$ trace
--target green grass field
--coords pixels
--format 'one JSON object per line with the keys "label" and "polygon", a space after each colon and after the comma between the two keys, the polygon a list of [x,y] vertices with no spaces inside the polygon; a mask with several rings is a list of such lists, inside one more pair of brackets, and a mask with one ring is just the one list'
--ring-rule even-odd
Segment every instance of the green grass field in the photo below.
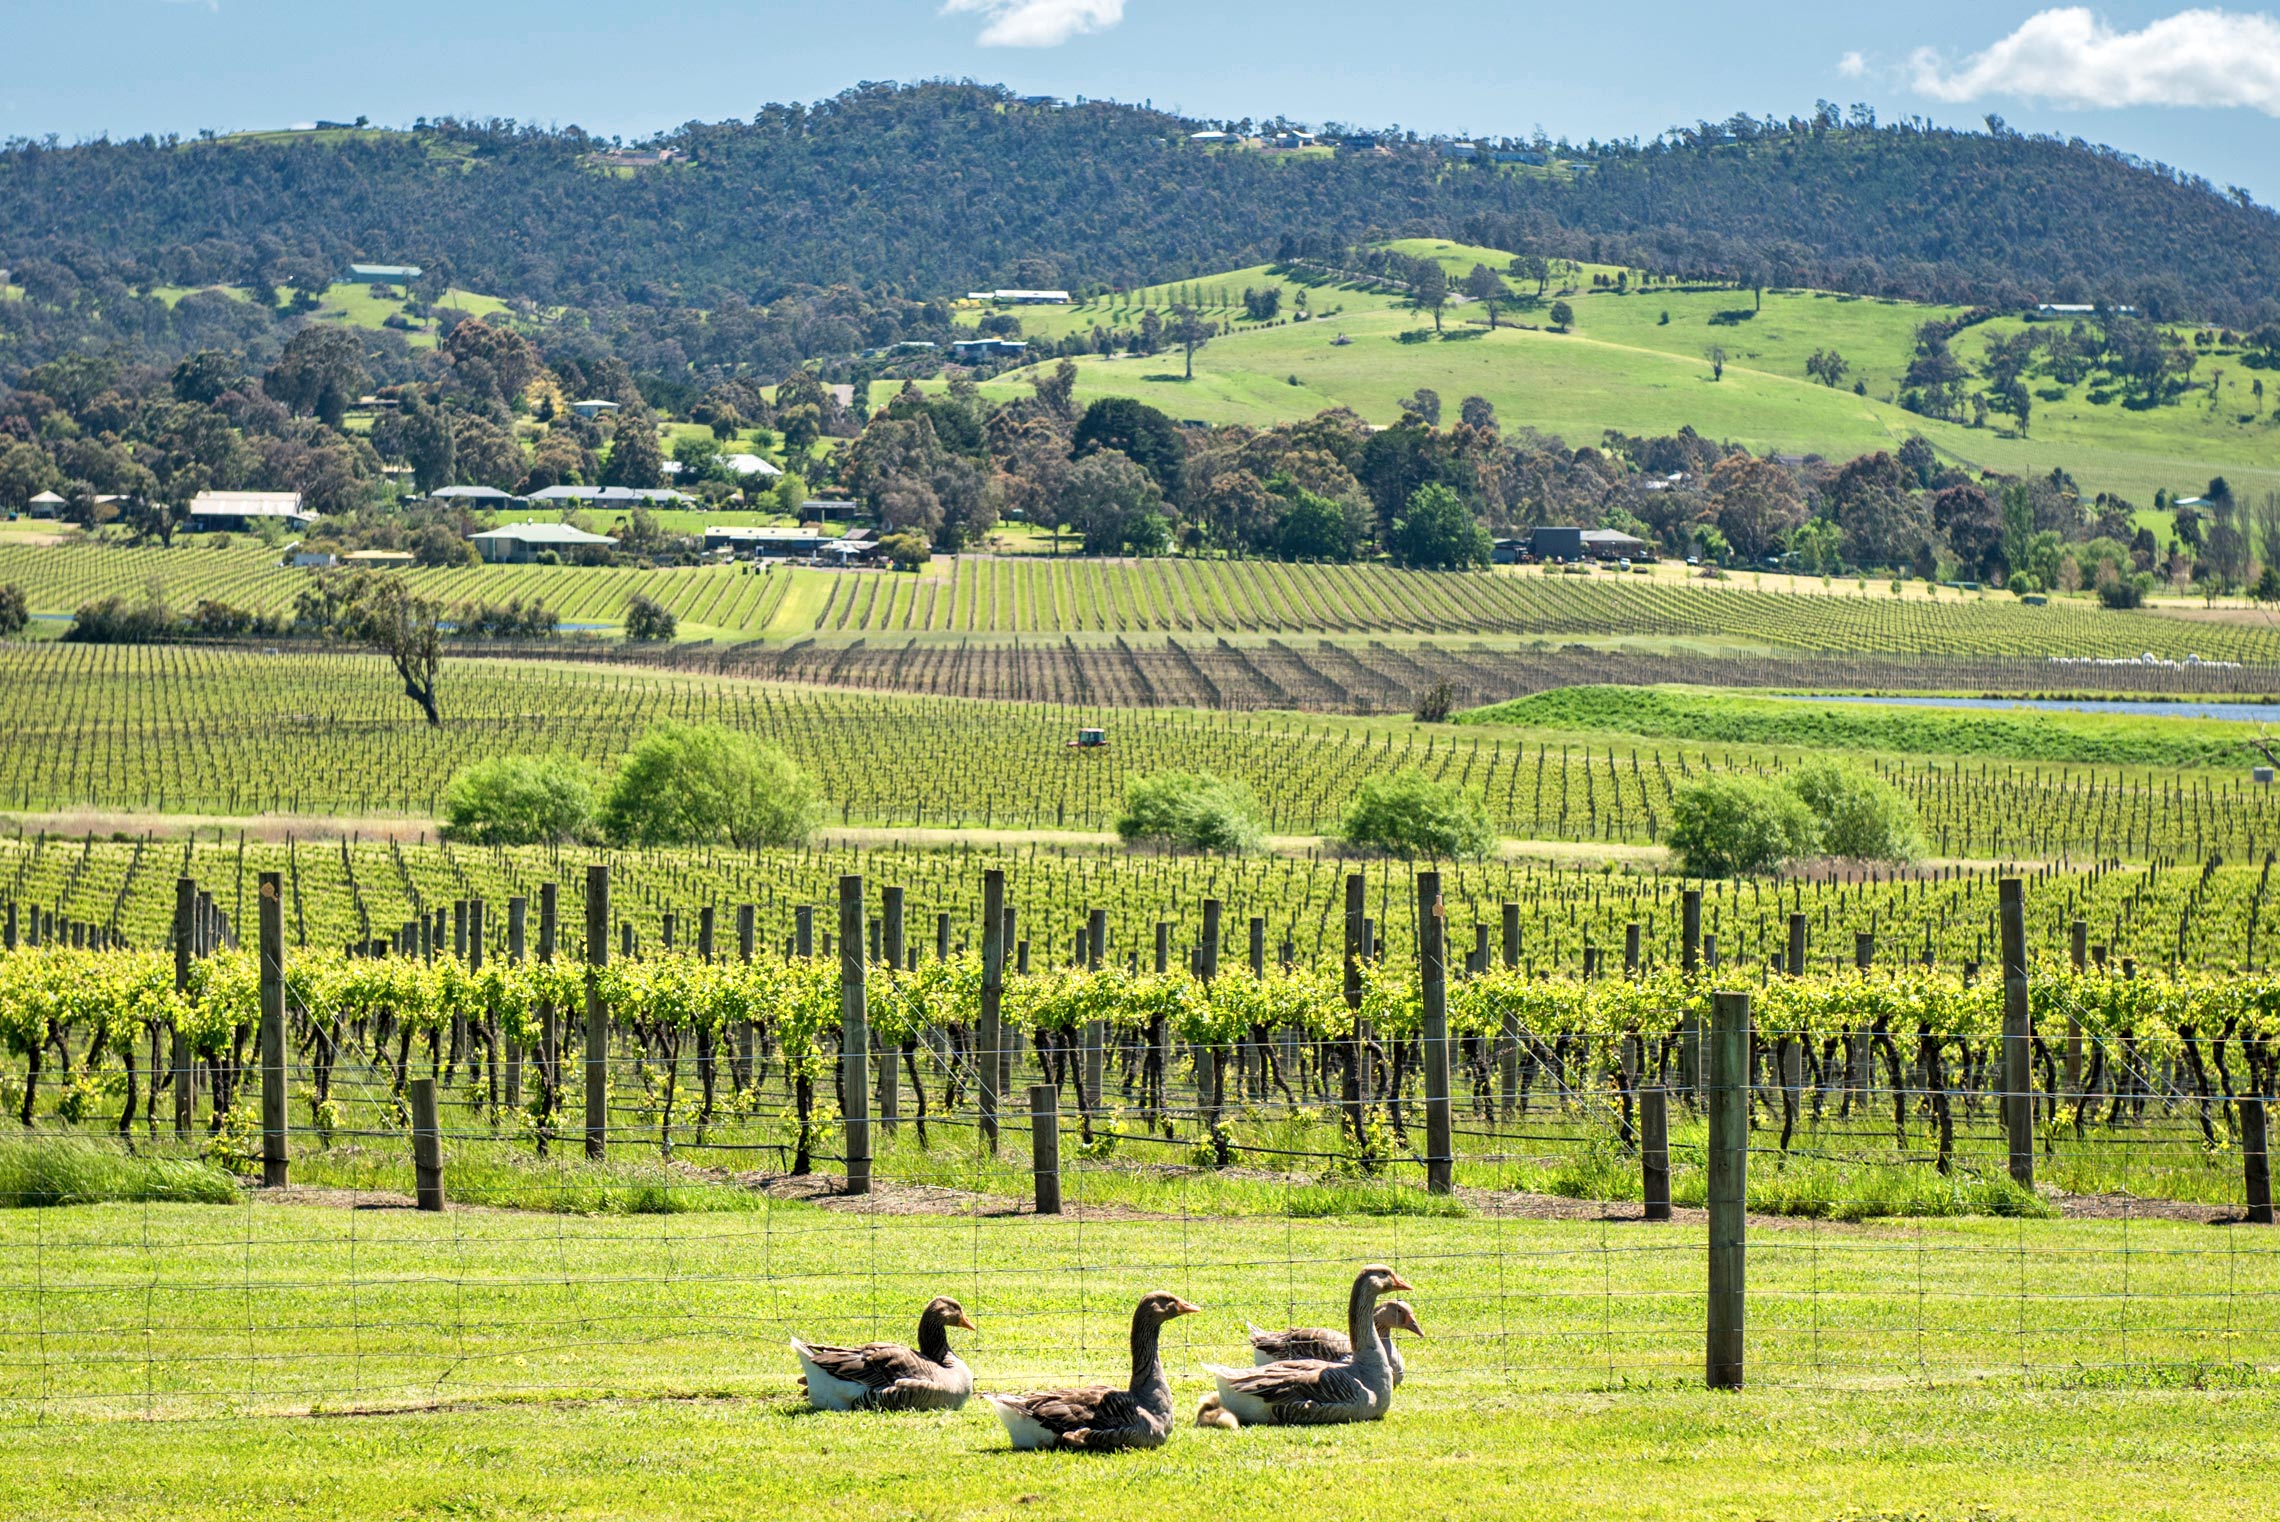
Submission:
{"label": "green grass field", "polygon": [[[1671,433],[1681,426],[1760,451],[1819,453],[1835,459],[1893,447],[1921,433],[1958,465],[2027,475],[2067,468],[2088,492],[2115,491],[2148,506],[2156,489],[2198,493],[2210,477],[2224,473],[2237,489],[2280,490],[2280,415],[2270,403],[2257,409],[2248,392],[2255,374],[2221,349],[2204,350],[2196,381],[2224,380],[2213,399],[2204,388],[2180,405],[2138,410],[2089,400],[2088,382],[2038,404],[2028,437],[1920,417],[1895,405],[1917,328],[1957,310],[1823,292],[1767,290],[1760,311],[1750,291],[1646,287],[1624,293],[1591,288],[1589,266],[1578,285],[1547,291],[1544,304],[1516,306],[1488,333],[1485,312],[1462,302],[1445,312],[1443,337],[1402,342],[1433,324],[1396,297],[1345,286],[1318,287],[1308,292],[1316,322],[1259,328],[1241,321],[1195,355],[1195,379],[1184,381],[1178,353],[1079,361],[1079,396],[1136,395],[1180,419],[1258,425],[1310,415],[1330,406],[1349,406],[1374,422],[1391,423],[1402,400],[1421,386],[1437,390],[1451,411],[1460,397],[1478,393],[1496,404],[1501,420],[1595,444],[1607,428],[1629,433]],[[1225,292],[1238,320],[1240,289],[1277,280],[1265,266],[1105,299],[1086,307],[1019,309],[1025,332],[1056,336],[1096,325],[1131,328],[1143,304],[1164,310],[1183,293],[1201,294],[1215,320],[1223,309],[1215,302]],[[1416,257],[1438,257],[1454,278],[1478,261],[1501,271],[1510,255],[1424,239],[1394,245]],[[1955,342],[1966,363],[1977,364],[1995,338],[2020,330],[2017,318],[1971,328]],[[1831,389],[1805,375],[1814,350],[1834,348],[1851,364],[1845,388]],[[1558,335],[1547,328],[1549,302],[1563,291],[1576,312],[1575,331]],[[1723,383],[1714,383],[1707,354],[1712,345],[1728,355]],[[1019,377],[1000,377],[993,394],[1014,394]]]}

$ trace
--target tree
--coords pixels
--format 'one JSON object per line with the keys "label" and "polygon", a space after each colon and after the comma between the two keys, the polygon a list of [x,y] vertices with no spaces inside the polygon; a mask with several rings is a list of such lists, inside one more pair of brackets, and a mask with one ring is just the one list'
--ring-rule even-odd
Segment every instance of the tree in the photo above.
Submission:
{"label": "tree", "polygon": [[[388,657],[402,683],[405,695],[418,705],[430,726],[441,727],[438,691],[440,673],[442,602],[418,596],[404,578],[393,574],[357,571],[326,580],[314,596],[318,625],[339,636],[363,644]],[[311,594],[304,594],[296,614],[301,622],[310,622]]]}
{"label": "tree", "polygon": [[349,330],[334,326],[314,325],[303,328],[283,349],[276,364],[263,376],[263,391],[299,416],[315,415],[331,429],[339,430],[347,408],[369,387],[370,380],[363,366],[361,345]]}
{"label": "tree", "polygon": [[1083,456],[1071,469],[1063,490],[1057,521],[1079,533],[1089,554],[1160,553],[1168,534],[1163,495],[1148,472],[1119,451],[1109,450]]}
{"label": "tree", "polygon": [[1079,459],[1104,450],[1119,451],[1147,471],[1164,497],[1178,499],[1184,484],[1186,446],[1174,421],[1160,410],[1131,398],[1105,397],[1088,405],[1071,439],[1071,458]]}
{"label": "tree", "polygon": [[635,592],[628,601],[625,619],[626,638],[630,641],[644,642],[671,641],[677,633],[677,617],[670,608],[643,593]]}
{"label": "tree", "polygon": [[1484,264],[1476,263],[1463,282],[1463,293],[1470,299],[1486,306],[1491,330],[1495,330],[1498,324],[1498,309],[1510,294],[1502,279]]}
{"label": "tree", "polygon": [[29,622],[29,611],[26,597],[20,585],[0,583],[0,638],[11,638],[22,632]]}
{"label": "tree", "polygon": [[1481,431],[1495,431],[1499,425],[1493,404],[1484,397],[1477,395],[1467,395],[1460,403],[1460,422]]}
{"label": "tree", "polygon": [[1149,845],[1194,850],[1241,852],[1257,848],[1264,838],[1256,804],[1247,788],[1206,773],[1169,772],[1133,777],[1127,781],[1124,808],[1116,823],[1117,833],[1127,846]]}
{"label": "tree", "polygon": [[1494,851],[1498,835],[1481,796],[1454,783],[1435,780],[1414,767],[1362,780],[1343,817],[1339,836],[1347,847],[1408,857],[1464,859],[1485,857]]}
{"label": "tree", "polygon": [[1925,512],[1912,488],[1913,480],[1890,454],[1882,451],[1850,461],[1827,488],[1824,498],[1826,512],[1845,533],[1846,558],[1856,565],[1875,567],[1906,565],[1928,530]]}
{"label": "tree", "polygon": [[1535,300],[1541,300],[1548,286],[1552,273],[1549,261],[1541,255],[1521,255],[1514,258],[1508,266],[1508,271],[1515,279],[1535,282]]}
{"label": "tree", "polygon": [[1183,306],[1174,309],[1173,321],[1169,329],[1172,340],[1180,344],[1183,350],[1185,368],[1183,379],[1192,380],[1194,353],[1208,341],[1214,330],[1213,325],[1192,308]]}
{"label": "tree", "polygon": [[1706,777],[1680,788],[1671,801],[1672,822],[1664,840],[1688,876],[1713,878],[1749,875],[1771,870],[1790,857],[1810,854],[1816,845],[1816,830],[1812,814],[1791,791],[1770,780],[1744,775]]}
{"label": "tree", "polygon": [[1278,316],[1282,297],[1282,286],[1270,285],[1262,288],[1245,287],[1242,298],[1247,319],[1258,322],[1271,322]]}
{"label": "tree", "polygon": [[1946,539],[1962,570],[1972,579],[1988,579],[2006,566],[2003,556],[2003,523],[2001,511],[1992,497],[1978,484],[1963,483],[1940,490],[1932,499],[1932,524]]}
{"label": "tree", "polygon": [[1848,362],[1838,351],[1816,349],[1807,361],[1806,370],[1809,377],[1819,380],[1825,386],[1833,389],[1841,384],[1850,367]]}
{"label": "tree", "polygon": [[1411,495],[1402,517],[1394,522],[1388,546],[1397,562],[1408,567],[1458,569],[1488,563],[1492,546],[1487,532],[1481,528],[1457,493],[1440,483],[1427,483]]}
{"label": "tree", "polygon": [[1449,288],[1446,272],[1436,260],[1415,260],[1412,266],[1410,304],[1414,310],[1432,312],[1436,333],[1441,330],[1442,312],[1448,300]]}
{"label": "tree", "polygon": [[1739,452],[1717,461],[1706,481],[1716,525],[1729,547],[1745,561],[1757,561],[1773,551],[1783,538],[1804,520],[1804,499],[1792,474],[1778,463]]}
{"label": "tree", "polygon": [[628,411],[619,415],[615,436],[604,468],[602,484],[640,489],[655,489],[663,481],[663,456],[654,419],[647,411]]}
{"label": "tree", "polygon": [[729,844],[741,848],[794,845],[806,840],[818,816],[821,801],[812,783],[782,752],[747,735],[716,727],[664,723],[650,729],[622,762],[598,817],[603,834],[614,843],[640,846]]}
{"label": "tree", "polygon": [[412,468],[416,490],[425,495],[458,481],[456,440],[450,424],[440,412],[415,397],[408,402],[401,414],[397,436],[406,461]]}
{"label": "tree", "polygon": [[1552,303],[1548,314],[1551,322],[1557,331],[1565,333],[1572,329],[1575,318],[1572,306],[1564,300],[1557,300]]}
{"label": "tree", "polygon": [[1705,356],[1712,368],[1714,384],[1722,381],[1727,355],[1722,346],[1712,345],[1706,349]]}
{"label": "tree", "polygon": [[1279,478],[1269,489],[1271,494],[1282,497],[1286,504],[1277,528],[1275,548],[1284,558],[1340,562],[1351,561],[1367,527],[1357,503],[1352,507]]}
{"label": "tree", "polygon": [[444,795],[443,838],[481,845],[571,844],[586,838],[594,809],[597,779],[590,765],[566,756],[511,755],[480,760],[459,769],[447,783]]}
{"label": "tree", "polygon": [[1437,391],[1427,387],[1420,387],[1409,397],[1404,399],[1401,405],[1405,415],[1412,416],[1427,427],[1438,427],[1442,413],[1442,401]]}
{"label": "tree", "polygon": [[1914,861],[1924,853],[1925,843],[1915,809],[1896,787],[1856,764],[1823,760],[1807,762],[1785,780],[1789,790],[1816,820],[1816,848],[1821,854],[1849,859],[1900,862]]}

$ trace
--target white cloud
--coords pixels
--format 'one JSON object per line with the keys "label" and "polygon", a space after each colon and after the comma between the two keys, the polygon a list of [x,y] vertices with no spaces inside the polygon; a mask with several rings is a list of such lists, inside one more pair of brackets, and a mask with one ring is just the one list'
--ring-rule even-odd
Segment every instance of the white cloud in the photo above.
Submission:
{"label": "white cloud", "polygon": [[1840,74],[1848,78],[1859,78],[1867,73],[1868,65],[1865,55],[1857,50],[1847,52],[1840,58],[1837,67]]}
{"label": "white cloud", "polygon": [[2050,8],[2031,17],[2009,36],[1952,66],[1935,49],[1918,49],[1910,63],[1916,89],[1942,101],[1965,102],[1992,95],[2026,96],[2078,107],[2103,108],[2150,106],[2248,107],[2280,117],[2280,21],[2266,15],[2197,8],[2155,21],[2136,31],[2117,31],[2088,7]]}
{"label": "white cloud", "polygon": [[1077,36],[1112,28],[1122,19],[1124,0],[944,0],[942,14],[979,13],[988,19],[977,40],[981,46],[1055,47]]}

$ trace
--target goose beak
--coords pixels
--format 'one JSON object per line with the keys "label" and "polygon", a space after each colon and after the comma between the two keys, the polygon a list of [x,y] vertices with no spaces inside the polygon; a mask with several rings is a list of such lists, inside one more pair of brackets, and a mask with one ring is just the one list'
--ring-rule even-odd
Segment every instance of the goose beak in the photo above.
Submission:
{"label": "goose beak", "polygon": [[1412,1291],[1415,1287],[1396,1273],[1390,1276],[1390,1289],[1400,1291]]}
{"label": "goose beak", "polygon": [[1180,1298],[1176,1303],[1175,1316],[1183,1316],[1201,1313],[1205,1309],[1201,1306]]}
{"label": "goose beak", "polygon": [[1404,1328],[1421,1339],[1425,1339],[1427,1335],[1423,1330],[1416,1318],[1412,1315],[1404,1318]]}
{"label": "goose beak", "polygon": [[980,1330],[968,1314],[961,1310],[953,1325],[966,1330],[977,1332]]}

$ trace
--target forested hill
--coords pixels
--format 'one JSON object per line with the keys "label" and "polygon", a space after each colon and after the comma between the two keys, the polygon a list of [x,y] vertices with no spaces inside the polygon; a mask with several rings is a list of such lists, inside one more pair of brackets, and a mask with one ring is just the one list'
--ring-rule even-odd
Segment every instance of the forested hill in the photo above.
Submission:
{"label": "forested hill", "polygon": [[1376,234],[1441,233],[1487,244],[1711,274],[1955,301],[2102,298],[2241,325],[2262,319],[2280,280],[2280,225],[2270,211],[2108,151],[2048,139],[1842,124],[1833,111],[1780,123],[1737,121],[1676,140],[1579,152],[1571,174],[1455,162],[1430,143],[1392,142],[1386,151],[1303,156],[1198,148],[1186,140],[1193,123],[1127,105],[1034,108],[991,86],[864,86],[813,106],[769,106],[748,122],[691,125],[661,139],[678,161],[628,170],[599,161],[600,143],[579,132],[450,123],[415,131],[282,134],[214,141],[12,144],[0,157],[0,264],[100,286],[287,284],[353,260],[442,264],[457,285],[546,304],[722,306],[840,282],[919,299],[1012,280],[1020,262],[1064,285],[1162,280]]}

